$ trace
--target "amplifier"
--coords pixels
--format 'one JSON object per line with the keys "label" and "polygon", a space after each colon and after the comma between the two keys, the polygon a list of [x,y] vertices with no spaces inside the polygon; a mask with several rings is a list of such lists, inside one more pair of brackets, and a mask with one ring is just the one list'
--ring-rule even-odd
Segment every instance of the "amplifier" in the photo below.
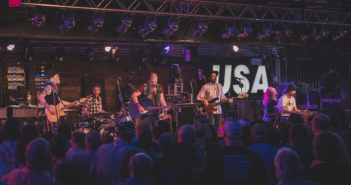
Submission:
{"label": "amplifier", "polygon": [[7,107],[7,114],[8,118],[14,117],[21,118],[37,118],[38,116],[38,111],[37,106],[22,106],[24,107],[12,105]]}
{"label": "amplifier", "polygon": [[24,68],[22,67],[17,67],[13,66],[15,67],[8,67],[8,73],[24,73]]}
{"label": "amplifier", "polygon": [[337,87],[337,89],[326,89],[324,86],[320,86],[320,96],[321,100],[323,98],[335,98],[333,99],[338,98],[339,100],[340,96],[340,86]]}
{"label": "amplifier", "polygon": [[252,100],[239,100],[237,101],[238,113],[238,120],[243,119],[247,119],[251,122],[255,121],[254,120],[254,109],[256,105],[255,104],[256,102]]}
{"label": "amplifier", "polygon": [[187,103],[185,104],[176,104],[175,109],[176,116],[177,130],[182,126],[186,124],[191,124],[191,125],[195,122],[196,110],[196,106],[195,104]]}
{"label": "amplifier", "polygon": [[320,100],[320,109],[323,110],[336,110],[340,109],[341,106],[340,99],[338,99],[324,98]]}
{"label": "amplifier", "polygon": [[16,81],[25,81],[24,75],[20,74],[11,74],[7,75],[7,78],[9,82]]}
{"label": "amplifier", "polygon": [[5,108],[0,108],[0,119],[7,119],[7,109]]}
{"label": "amplifier", "polygon": [[[167,122],[171,130],[171,134],[173,134],[174,129],[172,127],[173,123],[172,125],[172,115],[170,114],[159,114],[159,120],[162,120]],[[157,126],[159,125],[154,125]]]}
{"label": "amplifier", "polygon": [[[307,109],[308,107],[307,102],[307,98],[306,93],[296,93],[296,103],[298,108],[301,109]],[[319,97],[317,92],[310,92],[308,93],[309,99],[309,104],[310,104],[309,108],[312,109],[318,109],[318,105],[319,103],[318,101]]]}

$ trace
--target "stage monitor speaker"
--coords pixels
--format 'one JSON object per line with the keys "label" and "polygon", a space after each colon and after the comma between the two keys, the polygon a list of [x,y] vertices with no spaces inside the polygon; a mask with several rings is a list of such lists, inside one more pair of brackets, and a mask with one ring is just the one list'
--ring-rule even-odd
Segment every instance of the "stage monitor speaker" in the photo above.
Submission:
{"label": "stage monitor speaker", "polygon": [[178,129],[182,126],[186,124],[191,124],[191,125],[195,122],[196,108],[195,104],[177,104],[176,107],[176,119],[177,129]]}
{"label": "stage monitor speaker", "polygon": [[0,119],[7,119],[7,109],[5,108],[0,108]]}
{"label": "stage monitor speaker", "polygon": [[38,116],[38,110],[36,106],[23,106],[25,107],[17,106],[8,106],[7,109],[7,114],[8,118],[14,117],[21,118],[37,118]]}
{"label": "stage monitor speaker", "polygon": [[[297,93],[296,96],[296,103],[298,108],[301,109],[307,109],[307,98],[306,93]],[[318,109],[318,103],[319,105],[318,99],[319,101],[319,96],[317,92],[309,92],[308,95],[309,95],[309,99],[310,109]]]}
{"label": "stage monitor speaker", "polygon": [[341,104],[340,99],[332,99],[334,100],[328,99],[321,99],[320,105],[320,109],[323,110],[330,110],[328,111],[335,110],[339,110],[341,108]]}
{"label": "stage monitor speaker", "polygon": [[[172,115],[170,114],[160,114],[159,116],[159,120],[161,120],[167,122],[169,126],[171,129],[171,130],[172,135],[174,130],[172,126],[173,125],[172,122]],[[158,126],[158,124],[155,124],[155,126]]]}
{"label": "stage monitor speaker", "polygon": [[255,121],[254,120],[254,109],[256,105],[254,100],[239,100],[237,101],[238,113],[238,118],[239,120],[243,119],[247,119],[251,122]]}

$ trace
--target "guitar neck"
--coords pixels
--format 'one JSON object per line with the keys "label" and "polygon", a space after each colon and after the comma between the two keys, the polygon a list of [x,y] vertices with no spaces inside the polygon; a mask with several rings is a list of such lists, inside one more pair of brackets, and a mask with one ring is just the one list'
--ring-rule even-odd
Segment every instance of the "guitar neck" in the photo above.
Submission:
{"label": "guitar neck", "polygon": [[143,107],[146,108],[148,110],[161,109],[169,107],[167,106],[153,106],[151,107]]}
{"label": "guitar neck", "polygon": [[75,106],[75,104],[71,105],[68,105],[61,108],[61,112],[62,111],[71,107]]}
{"label": "guitar neck", "polygon": [[[228,103],[229,99],[228,100],[220,101],[222,102],[213,103],[212,106],[216,106],[221,104]],[[237,98],[229,98],[234,100]]]}

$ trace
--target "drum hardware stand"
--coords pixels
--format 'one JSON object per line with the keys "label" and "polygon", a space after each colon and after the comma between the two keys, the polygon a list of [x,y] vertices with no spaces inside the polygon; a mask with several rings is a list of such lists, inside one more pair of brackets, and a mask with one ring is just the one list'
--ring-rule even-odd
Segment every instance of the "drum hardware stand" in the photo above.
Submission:
{"label": "drum hardware stand", "polygon": [[115,77],[112,79],[116,79],[118,87],[119,93],[119,98],[121,102],[122,106],[121,105],[122,109],[122,113],[123,113],[126,120],[127,120],[127,116],[123,100],[121,93],[121,90],[119,80],[121,80],[121,78],[119,77]]}

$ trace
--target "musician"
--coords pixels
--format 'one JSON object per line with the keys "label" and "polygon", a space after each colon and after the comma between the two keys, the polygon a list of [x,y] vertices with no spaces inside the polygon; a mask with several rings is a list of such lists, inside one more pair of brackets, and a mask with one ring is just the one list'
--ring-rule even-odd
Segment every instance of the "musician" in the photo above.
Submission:
{"label": "musician", "polygon": [[286,90],[282,93],[285,94],[279,99],[278,106],[279,109],[282,117],[286,117],[287,119],[291,113],[295,113],[308,112],[308,110],[303,110],[297,109],[296,102],[294,96],[296,92],[296,89],[299,89],[293,84],[289,84],[286,86]]}
{"label": "musician", "polygon": [[275,121],[275,105],[276,107],[278,103],[277,98],[277,93],[276,89],[272,87],[268,87],[264,95],[264,100],[263,98],[262,106],[264,109],[264,113],[263,120],[267,122],[274,123]]}
{"label": "musician", "polygon": [[[72,103],[70,102],[64,101],[59,98],[57,86],[60,82],[60,78],[57,71],[53,68],[51,68],[46,72],[46,76],[48,80],[47,84],[38,98],[41,103],[49,110],[51,114],[56,114],[56,112],[55,108],[50,107],[50,105],[55,105],[55,106],[61,103],[64,105],[69,105]],[[51,122],[51,125],[53,133],[57,133],[58,122]],[[59,116],[63,116],[65,115],[61,115]]]}
{"label": "musician", "polygon": [[[157,83],[158,78],[156,73],[151,73],[147,83],[146,83],[142,85],[133,93],[131,97],[135,104],[138,108],[139,112],[145,112],[144,108],[140,104],[138,98],[139,98],[144,101],[150,100],[153,102],[153,106],[159,106],[160,103],[163,106],[167,106],[167,104],[164,97],[164,90],[162,85]],[[155,111],[153,115],[157,117],[157,112]],[[165,111],[169,110],[165,107]]]}
{"label": "musician", "polygon": [[[208,101],[212,100],[214,98],[219,98],[220,101],[228,100],[224,95],[223,90],[223,88],[221,84],[217,83],[217,78],[218,72],[216,71],[212,71],[211,74],[210,78],[210,82],[204,85],[201,89],[197,97],[197,100],[203,102],[204,102],[205,107],[209,105]],[[216,111],[211,111],[208,115],[210,125],[214,125],[213,122],[214,117],[215,119],[215,126],[218,131],[219,127],[219,122],[220,124],[222,110],[220,105],[218,105]],[[232,103],[233,101],[234,100],[230,99],[229,98],[229,103]]]}
{"label": "musician", "polygon": [[[82,113],[84,122],[92,122],[93,120],[94,119],[90,117],[94,114],[101,113],[107,113],[106,111],[102,110],[102,100],[100,96],[99,95],[101,91],[101,86],[97,84],[94,84],[92,88],[92,92],[86,99],[86,100],[83,105],[82,109]],[[111,115],[112,117],[110,118],[113,118],[113,115]]]}

